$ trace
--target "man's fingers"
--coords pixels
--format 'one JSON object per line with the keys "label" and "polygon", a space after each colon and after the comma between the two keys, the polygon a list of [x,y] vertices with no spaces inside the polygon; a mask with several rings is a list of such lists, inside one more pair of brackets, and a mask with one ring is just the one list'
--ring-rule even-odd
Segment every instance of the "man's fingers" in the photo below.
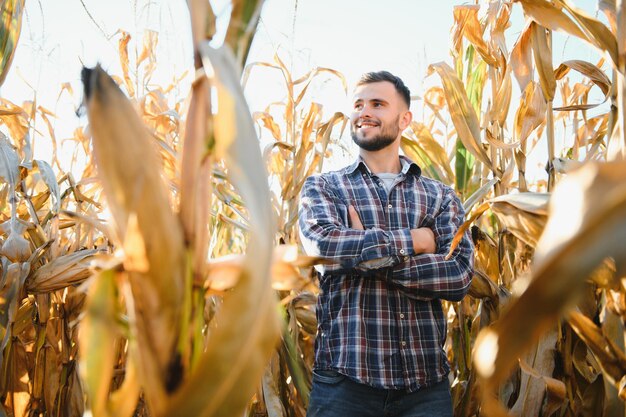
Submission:
{"label": "man's fingers", "polygon": [[354,206],[350,205],[348,207],[351,228],[358,230],[364,230],[364,228],[360,220],[360,218]]}

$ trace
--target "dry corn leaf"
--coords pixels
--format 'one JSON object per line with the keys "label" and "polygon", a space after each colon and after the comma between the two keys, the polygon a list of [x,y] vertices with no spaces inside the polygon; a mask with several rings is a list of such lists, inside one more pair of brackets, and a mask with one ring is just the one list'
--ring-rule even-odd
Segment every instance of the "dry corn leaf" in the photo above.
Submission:
{"label": "dry corn leaf", "polygon": [[17,47],[18,40],[21,32],[21,25],[24,6],[24,0],[4,0],[0,7],[0,17],[2,21],[0,28],[0,84],[1,86],[5,80]]}
{"label": "dry corn leaf", "polygon": [[477,5],[463,5],[454,7],[453,12],[455,23],[455,30],[454,40],[455,50],[460,51],[460,35],[464,36],[475,48],[485,62],[492,66],[497,66],[498,62],[483,37],[484,28],[481,24],[478,18],[478,13],[481,7]]}
{"label": "dry corn leaf", "polygon": [[476,368],[488,387],[493,387],[505,378],[521,353],[555,323],[564,309],[571,306],[590,274],[603,259],[609,256],[613,257],[618,267],[623,266],[626,258],[621,240],[626,233],[626,182],[624,178],[626,163],[622,162],[607,163],[588,163],[576,172],[571,173],[558,184],[551,198],[550,217],[536,249],[532,277],[527,288],[493,326],[481,332],[477,340],[474,355]]}
{"label": "dry corn leaf", "polygon": [[551,30],[560,31],[588,41],[588,39],[581,29],[564,13],[562,9],[558,7],[552,2],[544,0],[518,0],[522,5],[525,14],[540,25]]}
{"label": "dry corn leaf", "polygon": [[531,26],[531,40],[534,59],[543,93],[545,99],[549,102],[553,100],[556,87],[556,82],[552,60],[552,50],[548,40],[548,34],[546,28],[532,21]]}
{"label": "dry corn leaf", "polygon": [[617,34],[616,1],[614,0],[598,0],[598,10],[603,12],[609,22],[610,27],[613,34]]}
{"label": "dry corn leaf", "polygon": [[212,141],[212,133],[210,117],[211,112],[210,95],[210,84],[207,77],[203,76],[193,81],[190,102],[185,123],[184,144],[182,151],[180,198],[180,218],[185,234],[186,241],[191,243],[192,250],[196,250],[197,238],[196,232],[200,231],[197,216],[202,204],[206,202],[198,193],[199,182],[210,181],[205,177],[200,177],[200,168]]}
{"label": "dry corn leaf", "polygon": [[155,62],[156,58],[155,54],[158,41],[158,32],[151,30],[145,30],[143,40],[142,50],[137,60],[136,65],[139,66],[143,61],[147,59],[151,62]]}
{"label": "dry corn leaf", "polygon": [[496,121],[501,126],[505,127],[512,96],[512,87],[510,71],[511,71],[511,66],[507,65],[502,81],[499,85],[495,100],[491,109],[489,119]]}
{"label": "dry corn leaf", "polygon": [[129,67],[128,44],[131,39],[130,33],[120,30],[121,36],[120,40],[118,42],[118,52],[122,69],[123,74],[124,84],[126,87],[128,94],[131,98],[135,96],[135,89],[132,80],[130,76]]}
{"label": "dry corn leaf", "polygon": [[618,44],[615,36],[608,27],[598,20],[589,15],[583,10],[576,7],[567,0],[558,0],[565,10],[567,10],[583,31],[587,36],[590,43],[599,49],[608,53],[612,60],[615,67],[618,65]]}
{"label": "dry corn leaf", "polygon": [[518,39],[515,43],[511,52],[510,61],[510,65],[517,81],[520,87],[520,91],[524,91],[532,80],[532,47],[531,43],[532,21],[528,20]]}
{"label": "dry corn leaf", "polygon": [[5,135],[0,132],[0,178],[6,183],[14,189],[19,179],[19,159],[17,154]]}
{"label": "dry corn leaf", "polygon": [[58,184],[56,180],[56,176],[53,171],[51,166],[47,162],[40,160],[33,160],[33,167],[38,169],[44,182],[48,188],[50,192],[51,200],[50,198],[51,205],[51,209],[53,214],[57,214],[60,209],[60,202],[61,198]]}
{"label": "dry corn leaf", "polygon": [[240,414],[257,386],[278,335],[278,321],[269,276],[274,226],[267,177],[251,118],[239,82],[239,72],[233,58],[227,49],[216,50],[204,43],[199,46],[204,68],[216,88],[219,112],[215,116],[216,149],[222,149],[231,182],[245,201],[250,215],[250,238],[243,270],[237,286],[228,294],[215,319],[220,325],[212,332],[207,349],[199,360],[193,373],[175,393],[168,405],[165,415],[192,416],[230,416]]}
{"label": "dry corn leaf", "polygon": [[601,103],[593,104],[588,104],[570,105],[554,108],[555,111],[576,110],[586,110],[600,105],[607,101],[611,92],[612,83],[603,71],[596,66],[588,62],[580,60],[571,60],[561,63],[555,71],[555,76],[557,80],[561,79],[568,73],[571,68],[588,77],[592,82],[600,88],[604,95],[604,99]]}
{"label": "dry corn leaf", "polygon": [[413,131],[418,142],[423,150],[437,167],[438,171],[442,173],[442,181],[448,184],[452,184],[454,179],[454,174],[452,171],[450,163],[445,150],[433,136],[431,132],[424,124],[412,121],[409,128]]}
{"label": "dry corn leaf", "polygon": [[[551,415],[551,413],[541,414],[543,407],[554,408],[555,403],[560,407],[565,397],[565,386],[562,382],[551,377],[555,367],[555,352],[558,336],[556,328],[543,337],[536,346],[519,359],[519,365],[522,371],[520,391],[516,402],[511,409],[513,415],[527,416],[542,415]],[[549,400],[555,397],[559,397],[561,401]]]}
{"label": "dry corn leaf", "polygon": [[331,74],[337,77],[342,82],[343,90],[347,95],[347,85],[344,75],[338,71],[328,68],[317,67],[299,79],[292,82],[296,85],[302,82],[306,81],[306,83],[295,100],[294,102],[294,106],[298,106],[302,100],[306,93],[311,83],[317,76],[326,72]]}
{"label": "dry corn leaf", "polygon": [[455,72],[448,64],[441,62],[429,66],[428,74],[432,74],[435,71],[439,74],[442,80],[449,111],[458,135],[466,149],[470,151],[476,158],[485,164],[488,168],[492,169],[492,165],[490,160],[482,146],[479,120],[474,109],[469,100],[465,89]]}
{"label": "dry corn leaf", "polygon": [[262,383],[263,397],[268,417],[283,417],[287,415],[284,405],[282,403],[280,394],[281,382],[280,357],[275,352],[264,372]]}
{"label": "dry corn leaf", "polygon": [[547,106],[540,87],[534,82],[530,82],[524,91],[522,100],[515,116],[514,127],[514,136],[517,141],[524,143],[532,132],[546,120],[546,112]]}
{"label": "dry corn leaf", "polygon": [[146,255],[149,265],[149,273],[129,273],[135,302],[141,310],[137,312],[137,337],[141,352],[140,377],[151,409],[157,414],[162,410],[165,385],[175,346],[182,296],[182,280],[184,263],[183,248],[183,235],[180,224],[172,212],[161,176],[161,168],[154,143],[130,102],[114,82],[99,66],[92,70],[83,69],[86,105],[93,139],[94,155],[103,189],[116,225],[117,235],[124,241],[127,232],[130,213],[136,213],[138,229],[146,245]]}
{"label": "dry corn leaf", "polygon": [[605,336],[600,328],[591,320],[579,312],[575,311],[570,311],[567,316],[568,322],[572,328],[585,343],[594,355],[605,376],[608,377],[612,384],[617,385],[626,373],[626,355],[616,346],[614,342]]}
{"label": "dry corn leaf", "polygon": [[48,263],[36,269],[26,284],[29,292],[38,293],[46,293],[80,283],[93,274],[90,268],[90,261],[99,251],[91,249],[87,250],[81,250],[57,257]]}
{"label": "dry corn leaf", "polygon": [[94,276],[88,292],[85,315],[81,322],[79,337],[80,348],[82,352],[90,352],[80,356],[80,365],[81,380],[85,382],[92,414],[96,417],[104,417],[109,416],[106,405],[108,400],[110,387],[116,362],[116,340],[120,334],[117,324],[118,308],[115,280],[116,273],[111,270],[105,270]]}

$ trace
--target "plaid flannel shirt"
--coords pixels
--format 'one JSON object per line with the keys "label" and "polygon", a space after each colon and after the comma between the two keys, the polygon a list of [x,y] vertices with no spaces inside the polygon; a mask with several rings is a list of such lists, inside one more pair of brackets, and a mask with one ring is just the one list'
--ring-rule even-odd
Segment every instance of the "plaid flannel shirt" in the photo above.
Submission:
{"label": "plaid flannel shirt", "polygon": [[[442,381],[450,371],[444,347],[446,336],[446,319],[441,300],[460,301],[468,291],[473,273],[473,245],[467,232],[449,260],[445,259],[452,240],[464,217],[463,207],[452,189],[437,181],[421,176],[420,167],[401,155],[402,171],[388,194],[379,178],[370,171],[361,159],[341,170],[308,177],[303,187],[299,212],[300,231],[303,244],[308,254],[323,257],[334,262],[329,265],[318,265],[320,292],[316,310],[318,325],[315,347],[315,370],[334,370],[364,384],[379,388],[413,391]],[[410,229],[429,226],[434,232],[437,250],[435,254],[414,254]],[[365,230],[350,229],[348,205],[356,208]]]}

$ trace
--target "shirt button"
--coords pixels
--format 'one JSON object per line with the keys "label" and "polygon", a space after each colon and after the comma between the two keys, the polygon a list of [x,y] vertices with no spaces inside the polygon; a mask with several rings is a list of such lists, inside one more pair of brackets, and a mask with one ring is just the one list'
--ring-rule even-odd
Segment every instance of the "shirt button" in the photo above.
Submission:
{"label": "shirt button", "polygon": [[399,253],[402,255],[406,254],[405,253],[404,249],[400,249]]}
{"label": "shirt button", "polygon": [[392,204],[388,204],[388,208],[391,209],[393,208]]}
{"label": "shirt button", "polygon": [[406,342],[404,341],[401,342],[402,347],[405,347],[406,346]]}
{"label": "shirt button", "polygon": [[408,256],[406,256],[402,259],[406,262],[408,262],[410,259],[410,257]]}
{"label": "shirt button", "polygon": [[402,318],[403,320],[405,316],[402,312],[400,315],[401,320]]}

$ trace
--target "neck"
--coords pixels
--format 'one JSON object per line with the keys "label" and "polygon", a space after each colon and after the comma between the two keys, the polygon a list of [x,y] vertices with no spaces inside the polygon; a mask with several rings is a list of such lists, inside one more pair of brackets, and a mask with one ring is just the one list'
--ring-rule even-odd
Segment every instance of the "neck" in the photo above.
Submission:
{"label": "neck", "polygon": [[399,153],[398,146],[393,146],[396,144],[393,144],[379,151],[372,152],[361,149],[359,154],[369,169],[373,174],[386,173],[400,173],[402,166],[399,157]]}

